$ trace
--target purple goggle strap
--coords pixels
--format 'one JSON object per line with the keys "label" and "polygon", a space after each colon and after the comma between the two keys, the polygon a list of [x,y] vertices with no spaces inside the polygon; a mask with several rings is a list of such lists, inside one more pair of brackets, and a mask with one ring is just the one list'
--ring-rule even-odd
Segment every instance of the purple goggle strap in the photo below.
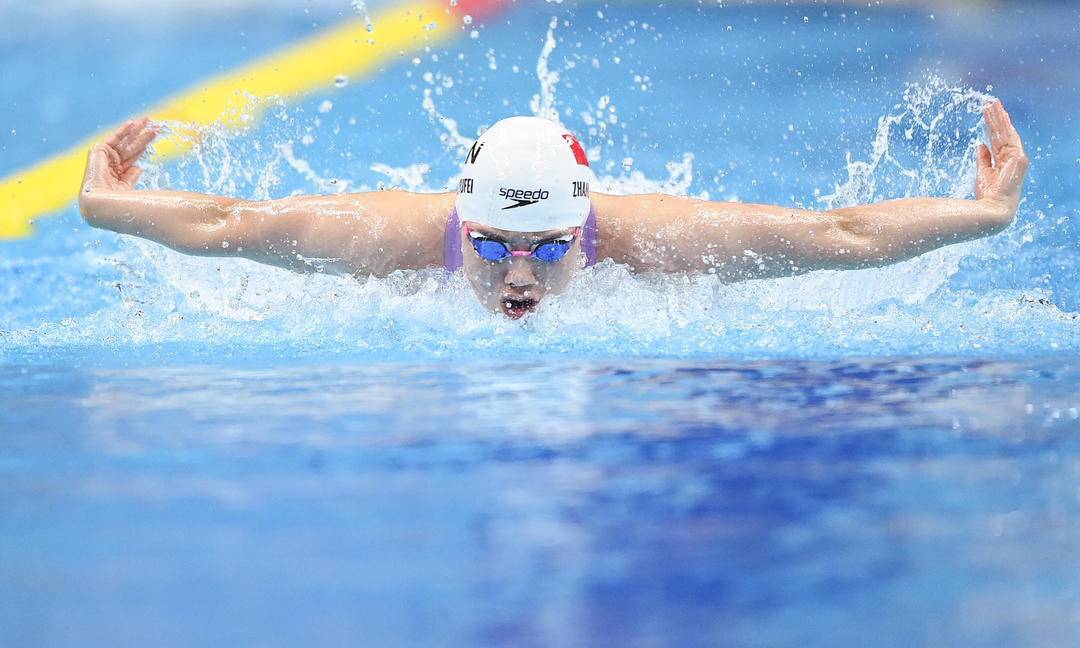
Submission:
{"label": "purple goggle strap", "polygon": [[[456,209],[452,209],[446,226],[444,246],[444,266],[447,271],[453,272],[462,267],[463,262],[460,232],[460,222]],[[590,207],[590,212],[582,231],[582,248],[586,257],[586,266],[593,266],[596,262],[596,244],[597,232],[595,210]]]}

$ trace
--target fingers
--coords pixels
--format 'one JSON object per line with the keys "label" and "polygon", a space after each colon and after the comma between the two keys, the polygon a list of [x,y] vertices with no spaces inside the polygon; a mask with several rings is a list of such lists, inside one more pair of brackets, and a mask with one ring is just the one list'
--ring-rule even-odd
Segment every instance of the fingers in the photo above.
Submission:
{"label": "fingers", "polygon": [[104,143],[100,143],[95,145],[90,149],[88,157],[88,163],[97,163],[97,161],[109,167],[120,164],[121,161],[117,152],[114,148]]}
{"label": "fingers", "polygon": [[125,172],[121,178],[122,181],[133,189],[142,172],[142,169],[136,166],[132,166]]}
{"label": "fingers", "polygon": [[996,102],[987,106],[984,110],[984,120],[987,126],[991,147],[996,151],[1001,147],[1001,125],[998,108],[1001,102]]}
{"label": "fingers", "polygon": [[131,126],[126,129],[124,134],[120,139],[116,147],[122,158],[126,161],[130,158],[136,142],[146,131],[149,121],[146,117],[130,122]]}
{"label": "fingers", "polygon": [[1022,142],[1001,102],[998,101],[984,109],[984,117],[988,127],[991,146],[996,157],[1014,153],[1019,155],[1023,154]]}
{"label": "fingers", "polygon": [[120,152],[122,158],[125,164],[133,162],[139,158],[144,152],[148,144],[157,136],[157,132],[154,128],[150,127],[125,142]]}
{"label": "fingers", "polygon": [[132,141],[140,135],[146,127],[149,122],[148,118],[144,117],[136,120],[128,120],[122,125],[107,139],[102,143],[122,153],[125,151]]}
{"label": "fingers", "polygon": [[117,129],[104,143],[109,146],[119,149],[123,144],[127,140],[142,130],[146,122],[146,118],[134,120],[128,120]]}
{"label": "fingers", "polygon": [[984,116],[989,132],[990,146],[980,145],[977,156],[979,175],[976,186],[976,197],[994,196],[999,199],[1006,200],[1015,207],[1019,202],[1024,179],[1028,166],[1028,160],[1023,148],[1022,142],[1002,104],[998,101],[984,108]]}
{"label": "fingers", "polygon": [[985,144],[981,144],[978,146],[977,157],[977,162],[979,170],[988,169],[992,167],[992,155],[990,149]]}
{"label": "fingers", "polygon": [[103,143],[107,146],[114,148],[116,148],[132,126],[133,122],[129,120],[122,125],[107,139]]}

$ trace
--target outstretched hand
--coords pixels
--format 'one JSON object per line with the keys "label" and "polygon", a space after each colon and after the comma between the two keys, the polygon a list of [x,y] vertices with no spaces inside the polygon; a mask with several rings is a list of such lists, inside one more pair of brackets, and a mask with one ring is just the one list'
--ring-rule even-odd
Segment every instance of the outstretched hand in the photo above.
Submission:
{"label": "outstretched hand", "polygon": [[989,131],[990,146],[980,143],[977,158],[978,168],[975,191],[976,199],[989,199],[999,203],[1014,215],[1019,205],[1023,183],[1029,163],[1021,140],[1001,102],[997,101],[984,109],[984,118]]}
{"label": "outstretched hand", "polygon": [[90,149],[83,181],[83,193],[97,189],[104,189],[116,191],[129,191],[133,190],[142,170],[136,163],[157,134],[155,126],[149,123],[149,119],[145,117],[140,119],[126,122],[108,139],[95,145]]}

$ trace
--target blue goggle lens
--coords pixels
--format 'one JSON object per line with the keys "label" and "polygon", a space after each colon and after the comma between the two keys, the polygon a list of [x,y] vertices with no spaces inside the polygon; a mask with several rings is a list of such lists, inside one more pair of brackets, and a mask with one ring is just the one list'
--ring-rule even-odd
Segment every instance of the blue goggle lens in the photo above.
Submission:
{"label": "blue goggle lens", "polygon": [[[472,245],[479,255],[487,261],[499,261],[511,256],[511,252],[505,244],[499,241],[482,238],[471,238]],[[565,256],[572,246],[573,240],[568,241],[554,241],[541,244],[532,251],[531,255],[545,262],[557,262]]]}
{"label": "blue goggle lens", "polygon": [[479,256],[489,261],[498,261],[510,255],[510,252],[504,244],[500,242],[488,239],[481,239],[473,238],[472,243]]}
{"label": "blue goggle lens", "polygon": [[572,245],[573,241],[559,241],[557,242],[550,242],[540,245],[534,250],[532,254],[539,259],[546,262],[554,262],[558,261],[564,257],[570,249]]}

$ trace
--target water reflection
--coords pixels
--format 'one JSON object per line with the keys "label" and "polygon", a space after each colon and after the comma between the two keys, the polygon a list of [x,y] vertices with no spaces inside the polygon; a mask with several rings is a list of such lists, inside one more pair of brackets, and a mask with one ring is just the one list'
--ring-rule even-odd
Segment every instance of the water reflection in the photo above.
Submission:
{"label": "water reflection", "polygon": [[[1029,598],[1070,614],[1077,610],[1075,580],[1059,578],[1061,566],[1080,560],[1080,453],[1076,370],[1065,364],[953,360],[715,363],[543,361],[228,368],[191,366],[119,370],[2,370],[0,384],[11,397],[1,417],[0,494],[10,515],[0,516],[0,551],[25,565],[19,572],[0,566],[0,578],[27,586],[22,595],[46,606],[46,590],[33,585],[62,554],[90,590],[163,588],[162,606],[213,584],[200,609],[283,590],[271,565],[290,564],[289,586],[323,594],[292,609],[299,618],[322,615],[360,633],[355,605],[403,624],[421,615],[453,641],[572,645],[586,643],[791,643],[818,618],[856,634],[884,617],[911,625],[916,642],[941,637],[994,638],[977,624],[1022,584]],[[998,616],[997,630],[1018,636],[1071,637],[1063,621],[1037,627],[1016,611]],[[106,594],[89,601],[83,590],[62,588],[57,599],[101,620],[125,615]],[[104,568],[123,555],[138,555],[147,570]],[[380,603],[341,595],[342,590],[382,591]],[[62,553],[48,554],[15,539],[29,535]],[[159,580],[177,563],[188,565],[190,576]]]}

